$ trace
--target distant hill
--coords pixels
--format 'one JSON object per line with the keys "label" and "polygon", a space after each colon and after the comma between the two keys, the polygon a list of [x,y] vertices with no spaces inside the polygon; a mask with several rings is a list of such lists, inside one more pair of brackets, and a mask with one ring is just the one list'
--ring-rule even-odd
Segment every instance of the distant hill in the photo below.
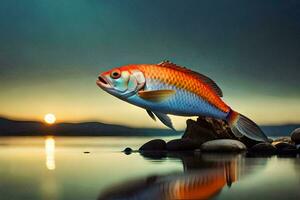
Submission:
{"label": "distant hill", "polygon": [[[168,129],[141,128],[135,128],[124,126],[118,125],[108,124],[97,122],[70,123],[60,123],[49,126],[49,125],[40,122],[34,121],[20,121],[12,120],[0,117],[0,136],[36,136],[47,135],[51,134],[61,136],[167,136],[178,135],[182,133],[182,131],[175,132],[175,131]],[[289,124],[285,125],[265,125],[261,127],[265,133],[269,136],[288,136],[291,132],[293,130],[300,127],[300,124]]]}
{"label": "distant hill", "polygon": [[172,130],[168,129],[140,128],[133,128],[125,126],[108,124],[96,122],[70,123],[58,123],[51,126],[40,122],[32,121],[20,121],[12,120],[4,118],[0,118],[0,136],[36,136],[47,135],[51,134],[61,136],[157,136],[168,136],[177,135],[181,132],[176,132]]}
{"label": "distant hill", "polygon": [[300,128],[300,124],[286,124],[282,125],[264,125],[260,126],[265,133],[269,136],[289,136],[291,132],[297,128]]}

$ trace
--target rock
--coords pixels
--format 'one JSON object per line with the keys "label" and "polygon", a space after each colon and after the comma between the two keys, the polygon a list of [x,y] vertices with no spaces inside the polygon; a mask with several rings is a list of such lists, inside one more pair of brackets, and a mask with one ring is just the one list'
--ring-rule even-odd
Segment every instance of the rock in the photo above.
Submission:
{"label": "rock", "polygon": [[297,149],[295,145],[284,142],[279,142],[281,143],[277,143],[275,146],[277,150],[278,155],[279,154],[292,155],[297,154]]}
{"label": "rock", "polygon": [[297,151],[298,149],[298,153],[300,153],[300,144],[299,144],[297,145],[296,146]]}
{"label": "rock", "polygon": [[291,135],[291,139],[294,143],[295,141],[295,144],[300,144],[300,128],[295,129],[294,131],[292,131]]}
{"label": "rock", "polygon": [[257,144],[262,143],[260,141],[256,141],[246,137],[241,137],[243,138],[236,138],[248,147],[246,148],[250,148]]}
{"label": "rock", "polygon": [[195,149],[194,152],[196,154],[200,154],[201,153],[201,149]]}
{"label": "rock", "polygon": [[90,154],[90,152],[89,151],[85,151],[82,153],[86,154]]}
{"label": "rock", "polygon": [[274,141],[273,139],[269,138],[268,137],[268,142],[271,143]]}
{"label": "rock", "polygon": [[203,143],[211,140],[220,139],[232,139],[239,140],[243,143],[248,147],[250,147],[258,143],[258,142],[245,137],[239,138],[235,137],[226,121],[222,120],[218,120],[213,118],[205,117],[199,117],[198,116],[197,121],[191,120],[192,119],[187,120],[187,127],[183,136],[181,137],[184,139],[188,139],[192,140],[199,145],[203,144]]}
{"label": "rock", "polygon": [[186,123],[187,123],[187,127],[183,136],[182,135],[182,139],[188,139],[192,140],[196,143],[200,145],[207,141],[213,140],[218,138],[212,129],[210,124],[205,121],[200,122],[200,120],[195,121],[190,119],[188,119]]}
{"label": "rock", "polygon": [[249,152],[254,154],[271,155],[276,154],[276,149],[272,144],[268,143],[259,143],[253,146],[249,149]]}
{"label": "rock", "polygon": [[272,143],[272,145],[276,146],[276,144],[281,143],[285,143],[292,144],[293,143],[291,139],[291,137],[281,137],[274,139]]}
{"label": "rock", "polygon": [[204,151],[209,152],[239,152],[244,151],[246,150],[246,146],[241,142],[237,140],[227,139],[218,139],[216,140],[208,141],[201,145],[201,150]]}
{"label": "rock", "polygon": [[164,140],[160,139],[156,139],[152,140],[146,143],[139,148],[140,151],[162,151],[166,150],[166,142]]}
{"label": "rock", "polygon": [[152,159],[156,159],[159,160],[167,157],[167,152],[165,151],[141,151],[140,154],[144,157]]}
{"label": "rock", "polygon": [[274,145],[278,150],[287,149],[296,149],[296,146],[289,143],[284,142],[280,142]]}
{"label": "rock", "polygon": [[124,153],[128,155],[132,153],[132,149],[130,147],[126,147],[123,151]]}
{"label": "rock", "polygon": [[170,141],[166,144],[166,146],[167,150],[172,151],[191,151],[196,149],[199,148],[199,145],[193,141],[188,139],[175,139]]}
{"label": "rock", "polygon": [[298,154],[298,150],[296,149],[284,149],[280,151],[278,151],[278,155],[296,156]]}

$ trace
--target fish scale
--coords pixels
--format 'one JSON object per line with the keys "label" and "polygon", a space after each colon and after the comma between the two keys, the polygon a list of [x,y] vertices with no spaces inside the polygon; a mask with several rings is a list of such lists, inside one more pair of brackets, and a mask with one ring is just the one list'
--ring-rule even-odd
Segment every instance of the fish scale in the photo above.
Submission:
{"label": "fish scale", "polygon": [[204,100],[221,111],[228,113],[230,111],[230,107],[226,105],[214,91],[208,87],[208,86],[205,82],[191,74],[187,72],[179,71],[175,69],[170,68],[157,65],[140,65],[138,68],[144,73],[146,78],[156,79],[162,82],[170,85],[174,85],[178,88],[184,89],[196,94]]}
{"label": "fish scale", "polygon": [[170,85],[166,83],[163,83],[157,79],[146,79],[147,84],[145,90],[160,90],[165,89],[176,90],[176,94],[175,94],[168,99],[161,102],[153,102],[145,100],[136,95],[133,96],[128,99],[130,103],[133,103],[145,108],[146,109],[155,111],[159,111],[163,113],[167,113],[176,115],[189,116],[193,115],[198,117],[199,115],[215,117],[224,119],[228,114],[221,111],[215,107],[211,105],[200,97],[193,93],[188,91],[183,88],[178,88],[174,85]]}
{"label": "fish scale", "polygon": [[[199,90],[206,90],[208,94],[210,92],[206,86],[198,81],[196,84],[194,79],[188,80],[186,76],[183,72],[172,70],[167,68],[142,65],[140,68],[144,72],[146,79],[146,89],[149,90],[173,89],[177,92],[172,97],[164,102],[154,104],[149,106],[148,108],[154,110],[159,110],[170,111],[167,113],[178,115],[188,116],[192,115],[197,116],[201,115],[215,117],[223,119],[227,117],[230,107],[221,105],[227,109],[219,109],[216,105],[212,104],[203,97],[199,96]],[[212,96],[215,94],[211,95],[207,94],[206,96]],[[166,106],[167,103],[167,108],[162,106]]]}

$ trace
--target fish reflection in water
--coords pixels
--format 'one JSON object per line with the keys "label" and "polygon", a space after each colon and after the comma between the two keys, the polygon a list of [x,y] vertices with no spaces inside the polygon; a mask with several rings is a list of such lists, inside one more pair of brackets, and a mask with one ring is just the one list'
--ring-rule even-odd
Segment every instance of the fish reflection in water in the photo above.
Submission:
{"label": "fish reflection in water", "polygon": [[208,199],[213,197],[219,193],[225,185],[226,186],[230,187],[233,182],[237,181],[240,155],[235,155],[227,157],[218,158],[207,156],[207,158],[190,156],[180,156],[176,155],[175,157],[180,158],[183,162],[185,172],[165,175],[161,176],[152,176],[144,178],[138,180],[128,181],[117,186],[114,186],[101,193],[98,200],[121,199],[163,199],[167,200],[172,199]]}

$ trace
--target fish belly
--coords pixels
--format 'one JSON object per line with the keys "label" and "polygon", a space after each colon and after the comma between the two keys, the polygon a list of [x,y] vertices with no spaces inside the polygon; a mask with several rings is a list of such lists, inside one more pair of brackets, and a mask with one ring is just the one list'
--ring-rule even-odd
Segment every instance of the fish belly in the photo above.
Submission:
{"label": "fish belly", "polygon": [[141,98],[137,95],[131,97],[127,100],[128,102],[143,108],[153,111],[181,116],[205,116],[212,117],[220,119],[225,119],[228,113],[224,112],[220,110],[216,107],[212,105],[197,95],[193,93],[181,88],[177,88],[171,85],[159,83],[160,84],[148,84],[146,90],[163,90],[168,89],[177,91],[174,95],[167,99],[160,102],[154,102],[146,100]]}

